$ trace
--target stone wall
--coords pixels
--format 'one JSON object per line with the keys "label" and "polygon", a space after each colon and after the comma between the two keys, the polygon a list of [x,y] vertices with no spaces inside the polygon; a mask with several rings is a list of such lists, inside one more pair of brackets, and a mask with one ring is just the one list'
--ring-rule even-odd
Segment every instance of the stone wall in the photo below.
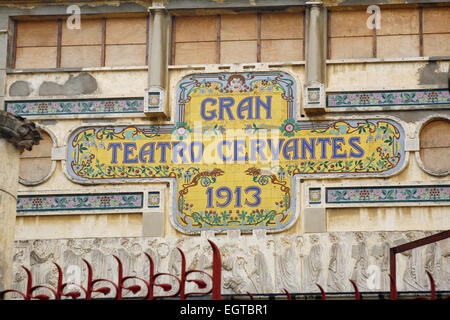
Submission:
{"label": "stone wall", "polygon": [[[222,294],[269,293],[284,293],[283,288],[292,293],[319,292],[316,283],[321,285],[326,292],[354,292],[349,279],[354,280],[361,292],[371,292],[389,291],[389,248],[436,233],[436,232],[412,231],[408,232],[342,232],[299,235],[266,235],[262,233],[245,236],[232,232],[225,236],[178,238],[113,238],[38,240],[17,241],[15,246],[14,267],[14,289],[24,290],[26,283],[25,271],[19,267],[22,265],[30,269],[34,279],[33,285],[42,284],[56,285],[57,271],[52,262],[56,262],[62,267],[65,281],[86,285],[86,267],[81,259],[85,259],[93,265],[94,278],[102,278],[117,281],[117,263],[112,255],[119,256],[124,266],[124,276],[133,275],[147,279],[149,272],[147,259],[143,252],[148,253],[154,259],[156,272],[166,272],[179,275],[181,259],[177,247],[183,250],[186,256],[186,270],[198,269],[211,273],[212,261],[212,250],[206,239],[212,240],[220,249],[222,260]],[[430,289],[425,270],[431,273],[436,283],[436,290],[445,291],[450,289],[450,238],[397,255],[397,291],[426,291]],[[187,292],[197,289],[189,283]]]}

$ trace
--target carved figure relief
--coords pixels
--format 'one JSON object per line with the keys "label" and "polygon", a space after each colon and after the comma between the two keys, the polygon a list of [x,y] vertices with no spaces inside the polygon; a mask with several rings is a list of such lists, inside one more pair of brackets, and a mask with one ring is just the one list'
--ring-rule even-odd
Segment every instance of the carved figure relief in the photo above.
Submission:
{"label": "carved figure relief", "polygon": [[330,234],[329,237],[331,244],[330,250],[330,254],[328,268],[328,272],[327,289],[340,292],[345,290],[345,284],[347,280],[345,273],[345,257],[344,257],[342,245],[339,238],[336,234]]}
{"label": "carved figure relief", "polygon": [[[426,246],[425,253],[425,261],[424,268],[432,275],[435,282],[436,287],[439,288],[441,280],[441,256],[439,243],[435,242],[430,244]],[[427,236],[431,235],[431,233],[426,233]]]}
{"label": "carved figure relief", "polygon": [[[282,249],[281,247],[282,253],[280,254],[276,254],[276,272],[278,288],[278,292],[283,292],[283,288],[290,292],[300,292],[300,284],[298,272],[298,261],[299,261],[296,247],[298,244],[286,237],[281,239]],[[300,244],[301,247],[301,241]]]}
{"label": "carved figure relief", "polygon": [[[406,267],[403,275],[403,279],[404,285],[406,290],[416,290],[418,291],[423,290],[422,281],[422,274],[425,273],[423,270],[421,258],[421,248],[417,248],[415,249],[406,251],[402,253],[407,259]],[[407,232],[406,237],[408,242],[416,240],[416,235],[412,232]]]}
{"label": "carved figure relief", "polygon": [[361,290],[367,290],[367,282],[368,276],[367,272],[368,264],[368,255],[366,242],[364,236],[360,231],[355,234],[355,239],[357,240],[357,244],[352,247],[352,256],[356,261],[354,265],[353,271],[351,279],[354,280],[360,289]]}
{"label": "carved figure relief", "polygon": [[309,239],[311,244],[311,247],[308,255],[305,259],[304,269],[305,289],[307,292],[316,291],[318,290],[316,284],[321,283],[322,269],[323,269],[321,256],[322,254],[322,249],[319,241],[320,237],[316,235],[312,235]]}

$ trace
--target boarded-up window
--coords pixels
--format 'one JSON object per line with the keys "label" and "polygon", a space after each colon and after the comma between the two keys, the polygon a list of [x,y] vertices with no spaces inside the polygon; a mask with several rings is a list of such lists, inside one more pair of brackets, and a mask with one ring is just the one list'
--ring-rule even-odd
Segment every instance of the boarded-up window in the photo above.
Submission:
{"label": "boarded-up window", "polygon": [[107,66],[121,66],[142,65],[146,64],[146,37],[147,22],[145,18],[121,18],[119,19],[106,19],[106,41],[105,64]]}
{"label": "boarded-up window", "polygon": [[377,48],[376,57],[382,58],[403,57],[415,57],[420,56],[420,39],[419,32],[420,26],[419,13],[419,9],[383,9],[380,11],[381,17],[381,28],[376,30],[376,40]]}
{"label": "boarded-up window", "polygon": [[373,56],[373,41],[372,37],[373,31],[367,27],[366,22],[368,16],[365,11],[331,11],[329,13],[328,36],[329,58],[332,59],[369,58]]}
{"label": "boarded-up window", "polygon": [[92,67],[101,66],[102,40],[102,21],[99,19],[82,19],[82,27],[79,29],[70,29],[66,27],[62,27],[61,52],[61,67]]}
{"label": "boarded-up window", "polygon": [[444,119],[440,120],[435,120],[425,125],[420,132],[420,157],[425,169],[432,173],[439,174],[439,175],[449,173],[450,171],[450,121]]}
{"label": "boarded-up window", "polygon": [[450,8],[447,7],[443,8],[423,8],[423,50],[425,56],[450,56]]}
{"label": "boarded-up window", "polygon": [[251,62],[297,61],[303,59],[303,40],[304,36],[303,23],[303,12],[297,13],[248,13],[236,15],[192,16],[175,17],[173,24],[172,63],[177,65],[190,64],[238,63]]}
{"label": "boarded-up window", "polygon": [[43,138],[38,145],[33,146],[31,151],[26,150],[21,154],[19,168],[19,175],[20,179],[23,184],[32,185],[40,183],[44,181],[48,177],[51,172],[52,168],[52,164],[51,155],[52,151],[53,143],[52,139],[49,134],[41,130],[41,133]]}
{"label": "boarded-up window", "polygon": [[58,25],[57,21],[30,21],[28,22],[20,22],[17,24],[16,35],[17,39],[16,44],[15,60],[16,68],[53,68],[57,67],[57,53]]}
{"label": "boarded-up window", "polygon": [[16,30],[15,68],[21,69],[34,68],[56,68],[118,66],[146,65],[148,33],[147,17],[108,18],[92,19],[82,17],[80,29],[69,29],[65,20],[33,21],[17,21]]}
{"label": "boarded-up window", "polygon": [[261,62],[288,61],[296,61],[303,60],[303,40],[304,36],[303,23],[303,13],[270,13],[261,15]]}
{"label": "boarded-up window", "polygon": [[374,21],[372,14],[365,11],[330,11],[328,28],[328,59],[365,58],[386,58],[432,56],[450,56],[450,26],[448,22],[450,18],[450,8],[446,7],[438,8],[419,8],[387,9],[382,7],[379,12],[380,24],[378,29],[369,28]]}

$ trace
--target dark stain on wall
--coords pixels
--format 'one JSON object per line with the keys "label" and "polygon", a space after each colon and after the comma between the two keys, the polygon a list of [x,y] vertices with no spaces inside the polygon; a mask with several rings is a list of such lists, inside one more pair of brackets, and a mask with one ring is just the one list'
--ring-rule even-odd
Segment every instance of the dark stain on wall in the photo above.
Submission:
{"label": "dark stain on wall", "polygon": [[30,95],[31,91],[32,91],[30,86],[28,82],[26,81],[18,80],[11,84],[9,88],[9,96],[26,96]]}
{"label": "dark stain on wall", "polygon": [[97,83],[94,77],[88,73],[81,73],[76,76],[70,75],[69,79],[62,85],[51,81],[45,81],[40,85],[39,90],[39,96],[48,96],[71,95],[90,94],[95,92],[97,89]]}
{"label": "dark stain on wall", "polygon": [[448,72],[440,72],[438,63],[435,61],[430,61],[424,66],[418,69],[419,79],[419,85],[439,85],[448,86]]}

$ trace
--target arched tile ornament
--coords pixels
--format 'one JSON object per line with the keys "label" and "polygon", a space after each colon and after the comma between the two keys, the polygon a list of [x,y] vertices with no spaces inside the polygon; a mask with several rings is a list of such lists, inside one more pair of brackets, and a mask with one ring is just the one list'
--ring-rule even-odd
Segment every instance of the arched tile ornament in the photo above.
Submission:
{"label": "arched tile ornament", "polygon": [[134,182],[174,179],[172,223],[179,230],[188,234],[208,230],[220,231],[234,229],[245,231],[260,229],[275,232],[288,228],[295,222],[297,194],[295,177],[311,178],[350,177],[385,177],[400,172],[406,163],[404,146],[405,134],[402,126],[392,119],[362,119],[304,122],[296,122],[297,83],[289,73],[272,71],[253,73],[194,74],[184,77],[177,85],[175,125],[149,126],[145,125],[84,126],[78,128],[69,135],[66,168],[69,178],[80,183],[103,183]]}

